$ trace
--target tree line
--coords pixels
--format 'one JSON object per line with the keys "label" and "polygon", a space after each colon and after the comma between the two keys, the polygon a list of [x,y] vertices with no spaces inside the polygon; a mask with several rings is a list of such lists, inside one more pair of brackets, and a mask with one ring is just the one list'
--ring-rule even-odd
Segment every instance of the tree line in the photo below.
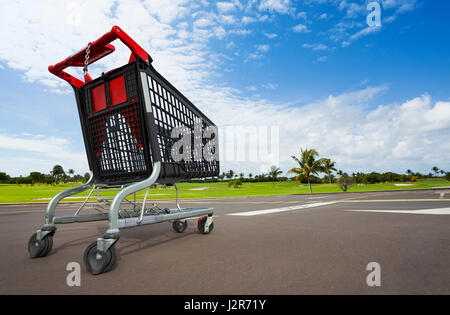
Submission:
{"label": "tree line", "polygon": [[[312,194],[312,184],[336,183],[343,191],[347,191],[352,185],[359,184],[372,184],[388,182],[414,182],[418,179],[433,178],[443,178],[450,181],[450,172],[447,172],[435,166],[431,167],[432,172],[425,174],[418,172],[414,172],[410,169],[406,170],[406,174],[400,174],[393,172],[383,172],[385,173],[372,172],[368,173],[358,172],[350,174],[336,168],[336,163],[329,158],[319,158],[318,150],[305,148],[305,150],[301,149],[299,157],[290,156],[299,166],[287,170],[287,177],[279,177],[283,173],[278,166],[272,166],[267,173],[256,175],[249,173],[246,177],[244,173],[238,173],[232,170],[225,172],[214,178],[200,179],[189,180],[192,182],[210,182],[227,181],[229,187],[237,188],[245,182],[270,182],[294,180],[299,183],[308,184],[310,192]],[[321,178],[318,174],[324,174]],[[289,175],[295,175],[290,177]]]}
{"label": "tree line", "polygon": [[4,172],[0,172],[0,183],[7,184],[29,185],[42,184],[50,184],[55,185],[60,183],[77,182],[85,182],[89,179],[90,175],[89,173],[85,173],[83,176],[75,173],[74,169],[68,169],[66,172],[61,165],[55,165],[52,169],[48,174],[41,173],[36,171],[32,172],[27,176],[12,177]]}
{"label": "tree line", "polygon": [[[299,157],[293,156],[291,157],[299,166],[288,170],[288,174],[296,174],[295,180],[298,182],[308,182],[310,194],[312,191],[311,183],[323,183],[326,178],[330,183],[335,182],[343,191],[347,191],[353,184],[373,184],[387,182],[415,182],[417,179],[439,177],[443,177],[447,180],[450,180],[450,172],[446,172],[435,166],[430,169],[435,173],[434,177],[431,171],[428,175],[424,175],[418,172],[414,172],[408,169],[405,174],[399,174],[392,172],[379,173],[375,172],[367,173],[358,172],[351,175],[335,168],[335,163],[328,158],[318,158],[318,150],[305,148],[305,150],[301,149],[301,153]],[[321,179],[318,176],[319,173],[326,173],[325,177]],[[336,175],[331,173],[336,172]]]}
{"label": "tree line", "polygon": [[[347,191],[352,185],[359,184],[373,184],[387,182],[414,182],[418,179],[435,178],[443,178],[450,181],[450,172],[447,172],[434,165],[428,174],[424,174],[407,169],[405,174],[400,174],[392,172],[383,172],[385,173],[372,172],[368,173],[358,172],[350,174],[336,168],[336,163],[329,158],[319,158],[319,153],[314,149],[305,148],[305,150],[300,149],[300,156],[290,156],[297,165],[287,171],[286,176],[281,176],[283,173],[279,167],[272,165],[266,173],[255,175],[251,173],[246,175],[242,172],[238,173],[233,170],[223,172],[219,175],[215,177],[187,180],[187,182],[202,183],[211,183],[224,181],[228,182],[229,187],[233,187],[237,188],[246,182],[273,182],[294,180],[303,184],[308,184],[310,192],[312,194],[312,184],[336,183],[343,191]],[[55,165],[48,174],[37,172],[32,172],[27,176],[12,177],[4,172],[0,172],[0,183],[9,184],[55,184],[73,182],[86,182],[90,176],[89,172],[83,175],[75,174],[74,169],[68,169],[66,172],[61,165]],[[324,174],[321,178],[319,174]]]}

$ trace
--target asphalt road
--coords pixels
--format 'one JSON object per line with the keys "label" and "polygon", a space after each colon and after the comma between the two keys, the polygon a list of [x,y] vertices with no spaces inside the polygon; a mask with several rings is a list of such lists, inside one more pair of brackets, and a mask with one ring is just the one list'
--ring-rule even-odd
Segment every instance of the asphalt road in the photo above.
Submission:
{"label": "asphalt road", "polygon": [[[442,198],[433,191],[406,192],[382,192],[317,195],[294,195],[263,197],[246,197],[183,201],[182,206],[215,207],[214,230],[208,235],[198,234],[195,218],[190,220],[187,230],[181,234],[174,232],[168,222],[121,230],[121,238],[116,245],[119,260],[110,272],[93,277],[86,270],[82,259],[85,248],[105,232],[107,225],[106,221],[60,225],[55,235],[53,249],[46,258],[30,259],[27,250],[28,239],[43,223],[45,205],[0,205],[0,293],[63,294],[303,294],[450,294],[450,193]],[[66,265],[72,261],[81,264],[81,287],[68,287]],[[371,270],[365,270],[371,261],[380,265],[381,286],[368,287],[366,280]],[[57,215],[70,214],[76,209],[76,204],[63,204],[57,210]],[[159,202],[160,207],[173,206],[173,202]]]}

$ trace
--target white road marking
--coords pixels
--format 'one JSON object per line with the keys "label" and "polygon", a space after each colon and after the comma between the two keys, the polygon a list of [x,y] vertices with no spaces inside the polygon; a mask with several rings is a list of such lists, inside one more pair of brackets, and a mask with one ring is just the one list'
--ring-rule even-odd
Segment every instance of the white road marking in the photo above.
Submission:
{"label": "white road marking", "polygon": [[433,209],[429,209],[409,210],[344,210],[346,211],[367,212],[389,213],[412,214],[421,214],[442,215],[450,215],[450,208],[437,208]]}
{"label": "white road marking", "polygon": [[309,204],[305,204],[294,206],[279,208],[272,209],[258,210],[245,212],[241,212],[228,214],[228,215],[241,216],[251,216],[282,212],[289,211],[304,209],[323,206],[331,204],[336,203],[336,201],[331,201],[329,202],[325,202]]}

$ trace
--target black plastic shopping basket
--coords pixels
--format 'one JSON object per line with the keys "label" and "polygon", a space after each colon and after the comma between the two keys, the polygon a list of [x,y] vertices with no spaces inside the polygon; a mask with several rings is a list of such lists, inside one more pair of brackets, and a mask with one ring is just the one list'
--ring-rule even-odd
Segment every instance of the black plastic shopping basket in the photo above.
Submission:
{"label": "black plastic shopping basket", "polygon": [[[212,208],[181,208],[178,201],[178,189],[175,182],[193,178],[213,177],[219,175],[218,142],[217,128],[210,120],[159,73],[152,66],[152,60],[148,53],[142,48],[118,26],[114,26],[110,31],[77,53],[58,63],[49,67],[50,72],[70,83],[75,93],[88,162],[92,174],[90,180],[84,185],[66,190],[54,196],[47,206],[45,225],[31,237],[28,245],[30,256],[34,258],[46,256],[50,252],[57,224],[103,220],[109,220],[109,225],[105,234],[85,250],[84,258],[87,269],[94,275],[111,270],[116,258],[114,244],[120,238],[119,228],[170,221],[175,231],[183,232],[187,225],[186,218],[199,216],[198,228],[201,233],[207,234],[213,229]],[[116,49],[110,43],[118,38],[132,51],[128,64],[110,71],[93,80],[87,72],[87,66],[111,53]],[[150,187],[156,184],[174,184],[176,191],[176,209],[161,209],[154,205],[148,209],[146,202]],[[59,201],[66,197],[91,189],[90,194],[73,216],[55,216],[55,209]],[[109,210],[86,214],[79,214],[89,199],[97,194],[97,201],[108,204]],[[84,82],[64,71],[68,67],[84,67]],[[136,192],[147,189],[141,205],[136,203]],[[115,196],[107,198],[100,195],[106,191],[116,191]],[[132,206],[120,208],[123,200]],[[134,193],[133,202],[125,198]]]}

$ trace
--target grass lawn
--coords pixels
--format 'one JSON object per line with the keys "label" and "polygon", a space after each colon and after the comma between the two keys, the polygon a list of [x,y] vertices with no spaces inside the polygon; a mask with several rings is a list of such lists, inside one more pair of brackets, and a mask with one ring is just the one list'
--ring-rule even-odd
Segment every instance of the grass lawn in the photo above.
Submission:
{"label": "grass lawn", "polygon": [[[229,188],[226,182],[218,183],[182,183],[178,184],[180,191],[180,198],[222,197],[241,196],[276,195],[285,194],[306,194],[309,192],[307,184],[299,184],[295,182],[279,182],[245,183],[239,188]],[[16,185],[0,184],[0,203],[31,202],[47,202],[57,193],[68,188],[80,185],[80,183],[60,184],[56,186],[48,185]],[[427,188],[445,186],[450,186],[450,182],[442,179],[423,179],[416,182],[409,186],[395,186],[402,183],[386,183],[352,186],[349,191],[367,191]],[[173,186],[166,189],[160,188],[151,190],[151,194],[149,194],[149,199],[170,199],[175,198],[175,190]],[[335,184],[312,184],[313,193],[341,192],[340,188]],[[78,201],[83,200],[83,196],[87,196],[88,190],[80,194],[63,200],[68,201]],[[145,191],[137,192],[137,199],[143,199]]]}

